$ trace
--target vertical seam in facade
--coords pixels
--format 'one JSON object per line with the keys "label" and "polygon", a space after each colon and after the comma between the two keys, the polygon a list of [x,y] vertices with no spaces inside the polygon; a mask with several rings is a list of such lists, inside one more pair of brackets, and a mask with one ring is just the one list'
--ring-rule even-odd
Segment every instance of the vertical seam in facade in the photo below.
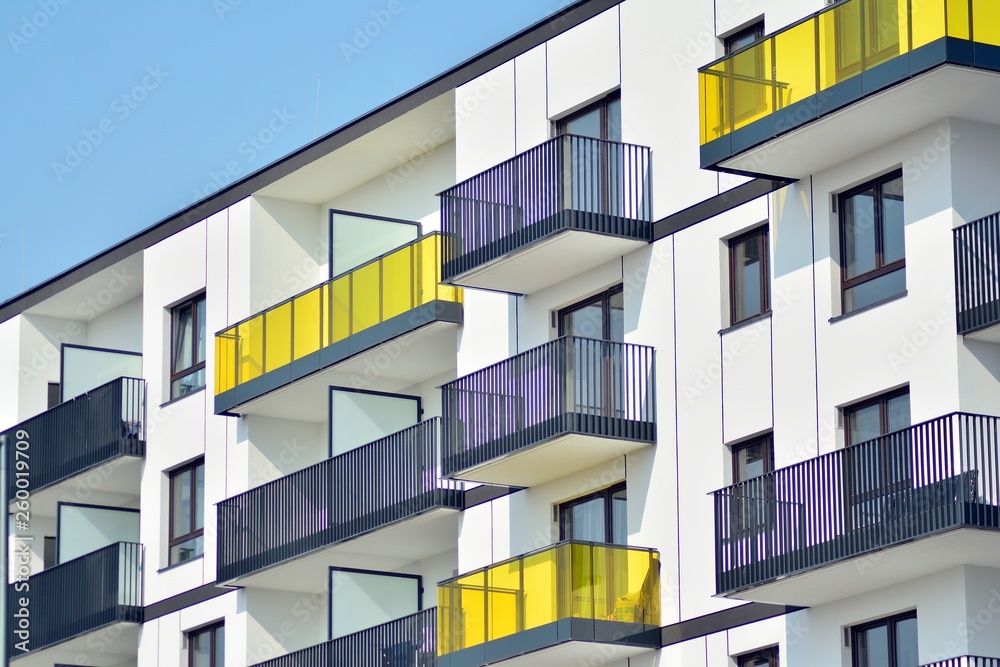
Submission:
{"label": "vertical seam in facade", "polygon": [[724,345],[724,336],[719,333],[719,347],[720,377],[719,381],[720,401],[720,421],[722,436],[722,443],[724,447],[727,441],[726,436],[725,411],[725,392],[724,388],[725,384],[725,373],[724,362],[725,358]]}
{"label": "vertical seam in facade", "polygon": [[671,250],[672,292],[673,335],[674,413],[674,422],[675,440],[674,445],[675,467],[675,511],[677,528],[676,533],[677,557],[677,605],[678,621],[682,620],[680,583],[681,579],[680,502],[679,482],[680,476],[679,447],[678,367],[677,315],[676,250],[676,235],[671,235]]}
{"label": "vertical seam in facade", "polygon": [[545,63],[544,67],[545,73],[545,111],[546,119],[549,123],[550,127],[549,126],[548,134],[552,135],[551,116],[549,108],[549,83],[548,60],[548,41],[546,41],[544,45],[544,57]]}
{"label": "vertical seam in facade", "polygon": [[816,454],[818,457],[821,449],[820,438],[820,415],[819,392],[818,361],[818,303],[816,281],[815,209],[814,180],[810,174],[809,185],[810,208],[811,256],[811,269],[813,312],[813,338],[815,409],[816,435]]}
{"label": "vertical seam in facade", "polygon": [[[770,287],[769,303],[772,313],[769,324],[770,365],[770,388],[772,447],[774,440],[773,431],[775,424],[774,355],[774,327],[777,313],[774,308],[774,258],[776,254],[769,246],[767,250],[769,259],[767,269],[771,275],[767,276]],[[775,195],[770,193],[767,197],[768,241],[776,246],[776,234],[771,234],[772,220],[772,199]]]}
{"label": "vertical seam in facade", "polygon": [[621,9],[621,4],[618,4],[617,8],[618,16],[618,46],[619,68],[619,90],[620,92],[623,81],[622,46]]}
{"label": "vertical seam in facade", "polygon": [[517,95],[517,58],[515,57],[512,61],[513,75],[513,154],[517,156],[518,150],[518,135],[517,128],[518,118]]}

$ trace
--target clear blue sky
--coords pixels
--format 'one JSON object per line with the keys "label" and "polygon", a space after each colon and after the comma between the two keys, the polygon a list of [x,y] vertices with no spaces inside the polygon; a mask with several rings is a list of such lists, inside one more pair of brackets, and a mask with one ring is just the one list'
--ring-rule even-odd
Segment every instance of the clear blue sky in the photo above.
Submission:
{"label": "clear blue sky", "polygon": [[[6,300],[194,202],[229,161],[238,161],[242,177],[313,140],[318,77],[322,77],[317,132],[324,134],[569,4],[568,0],[162,0],[153,3],[118,0],[3,0],[0,4],[0,87],[2,194],[0,209],[0,300]],[[280,132],[261,132],[270,125]]]}

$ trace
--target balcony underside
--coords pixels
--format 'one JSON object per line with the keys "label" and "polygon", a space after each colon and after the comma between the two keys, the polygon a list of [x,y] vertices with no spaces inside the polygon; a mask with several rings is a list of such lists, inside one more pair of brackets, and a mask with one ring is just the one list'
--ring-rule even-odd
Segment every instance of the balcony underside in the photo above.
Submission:
{"label": "balcony underside", "polygon": [[87,469],[59,482],[47,486],[31,495],[31,512],[36,515],[53,517],[57,515],[57,503],[63,502],[108,505],[118,507],[131,506],[139,499],[141,470],[143,458],[134,456],[118,455],[104,463]]}
{"label": "balcony underside", "polygon": [[[967,338],[987,342],[1000,344],[1000,319],[991,318],[992,324],[977,329],[969,333],[963,334]],[[985,307],[991,312],[996,312],[1000,311],[1000,302],[994,302]],[[958,317],[961,323],[964,317],[970,317],[974,316],[966,313],[959,313]]]}
{"label": "balcony underside", "polygon": [[383,391],[397,391],[454,369],[457,349],[457,326],[462,320],[462,306],[453,302],[435,301],[359,333],[284,367],[216,396],[215,407],[217,413],[233,412],[320,423],[328,417],[328,386],[336,386]]}
{"label": "balcony underside", "polygon": [[[561,225],[533,239],[506,238],[491,245],[513,248],[496,258],[500,250],[493,247],[482,248],[461,258],[462,265],[475,267],[449,278],[449,284],[519,294],[531,294],[585,272],[649,244],[641,230],[649,224],[632,220],[636,236],[619,236]],[[590,218],[624,220],[620,218],[582,214]],[[577,212],[565,211],[563,216],[573,216]],[[543,228],[543,222],[534,226]]]}
{"label": "balcony underside", "polygon": [[954,567],[966,565],[1000,568],[1000,531],[970,528],[958,528],[884,549],[855,556],[807,570],[789,574],[750,588],[726,593],[720,597],[766,603],[813,607],[925,576]]}
{"label": "balcony underside", "polygon": [[438,657],[438,667],[480,667],[490,664],[501,664],[512,667],[547,667],[551,665],[589,665],[597,655],[601,657],[601,664],[612,664],[660,647],[660,629],[656,627],[600,620],[578,619],[565,619]]}
{"label": "balcony underside", "polygon": [[[457,470],[448,476],[455,479],[512,487],[531,487],[607,462],[652,445],[654,440],[655,426],[651,423],[608,420],[626,424],[641,438],[635,439],[625,439],[580,432],[568,432],[480,464]],[[619,432],[625,429],[615,428]]]}
{"label": "balcony underside", "polygon": [[[972,68],[971,43],[948,39],[932,43],[767,116],[701,147],[701,167],[746,175],[798,179],[814,174],[949,117],[994,124],[998,123],[996,109],[1000,107],[1000,66],[1000,48],[976,44],[976,69]],[[979,62],[991,62],[993,71],[983,69]]]}
{"label": "balcony underside", "polygon": [[[55,665],[87,665],[91,667],[114,667],[124,664],[134,664],[137,658],[140,624],[117,622],[85,633],[60,643],[19,655],[15,648],[12,653],[11,664],[20,667],[51,667]],[[32,619],[32,623],[44,623],[42,612]]]}
{"label": "balcony underside", "polygon": [[459,510],[445,508],[436,508],[422,514],[405,519],[352,539],[309,552],[247,575],[224,582],[231,585],[288,591],[311,592],[327,580],[330,566],[364,569],[393,570],[410,563],[453,550],[458,541]]}

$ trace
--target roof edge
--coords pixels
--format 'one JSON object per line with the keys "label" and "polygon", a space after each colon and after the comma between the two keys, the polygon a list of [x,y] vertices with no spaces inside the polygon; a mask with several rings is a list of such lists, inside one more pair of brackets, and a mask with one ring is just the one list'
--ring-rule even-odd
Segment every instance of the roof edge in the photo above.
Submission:
{"label": "roof edge", "polygon": [[203,199],[166,217],[103,251],[0,303],[0,324],[104,269],[173,235],[231,206],[281,178],[369,133],[412,110],[485,73],[621,3],[625,0],[578,0],[568,6],[482,51],[440,74],[282,157]]}

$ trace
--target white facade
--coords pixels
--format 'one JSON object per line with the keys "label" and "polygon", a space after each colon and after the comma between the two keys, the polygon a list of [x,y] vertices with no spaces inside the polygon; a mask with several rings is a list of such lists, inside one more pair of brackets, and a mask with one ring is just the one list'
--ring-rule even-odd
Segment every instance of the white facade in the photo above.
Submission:
{"label": "white facade", "polygon": [[[208,216],[144,238],[141,247],[93,259],[90,268],[0,306],[0,425],[12,428],[8,448],[30,440],[31,466],[50,466],[45,451],[66,434],[27,421],[41,414],[83,434],[72,407],[49,407],[50,385],[95,387],[139,363],[144,384],[141,452],[97,454],[30,495],[30,521],[23,525],[11,504],[10,582],[74,567],[71,557],[122,542],[142,545],[140,617],[118,617],[22,655],[15,649],[13,665],[189,666],[198,630],[224,623],[225,665],[249,666],[427,609],[444,606],[437,584],[560,543],[566,531],[559,514],[567,503],[624,483],[626,545],[658,552],[657,629],[644,644],[600,640],[555,642],[489,664],[743,667],[740,657],[776,647],[781,665],[858,665],[858,631],[871,621],[915,612],[919,666],[970,655],[1000,660],[1000,537],[991,521],[1000,451],[953,474],[980,476],[972,523],[822,559],[724,591],[716,587],[724,547],[717,544],[718,523],[738,520],[715,506],[712,493],[738,483],[733,447],[770,434],[770,470],[780,470],[848,449],[851,406],[895,390],[908,390],[908,425],[957,413],[1000,417],[1000,340],[995,327],[958,335],[954,229],[1000,211],[1000,116],[943,104],[940,118],[888,134],[830,162],[814,155],[817,169],[783,180],[765,164],[741,171],[780,182],[773,192],[711,208],[708,200],[752,182],[752,175],[700,169],[698,68],[724,55],[724,40],[761,20],[769,34],[824,8],[820,1],[724,0],[678,4],[652,0],[587,0],[529,33],[497,64],[485,57],[378,116],[319,140],[312,159],[272,165],[240,201],[206,200]],[[400,308],[393,333],[360,344],[392,318],[359,324],[374,297],[386,313],[397,293],[388,288],[365,291],[361,273],[372,265],[387,286],[394,265],[365,263],[411,233],[398,222],[419,223],[419,239],[446,228],[438,194],[553,139],[562,120],[618,94],[621,142],[649,147],[653,166],[644,183],[652,241],[574,231],[539,240],[515,272],[539,287],[524,295],[466,287],[457,323],[439,309],[429,323],[412,319],[420,301]],[[440,480],[450,463],[406,458],[393,433],[440,417],[445,434],[476,421],[472,412],[451,412],[442,386],[559,339],[561,312],[621,285],[621,343],[655,349],[653,372],[641,380],[642,409],[655,413],[655,440],[584,431],[563,434]],[[849,314],[842,303],[842,193],[896,170],[902,171],[905,293]],[[766,225],[769,304],[762,315],[732,327],[730,241]],[[314,322],[328,342],[339,325],[338,299],[350,294],[353,327],[341,341],[351,351],[298,356],[299,339],[288,324],[289,357],[279,337],[285,301],[328,282],[332,295]],[[205,293],[205,389],[171,399],[174,307]],[[171,556],[171,472],[204,461],[201,552],[180,563]],[[269,335],[256,355],[241,328],[232,385],[215,338],[265,311]],[[843,116],[831,115],[798,128],[792,140],[837,155]],[[370,217],[387,236],[331,238],[331,211]],[[439,495],[380,499],[382,475]],[[64,357],[67,345],[91,349],[97,368],[74,376]],[[350,516],[365,529],[336,534],[342,492],[365,508]],[[891,102],[908,83],[874,93],[840,115]],[[351,263],[351,287],[339,293],[331,258]],[[30,636],[56,616],[38,605],[31,608]],[[332,417],[333,387],[347,400],[351,422]],[[975,70],[988,88],[978,100],[987,106],[998,74]],[[502,421],[505,395],[484,420],[484,430]],[[488,664],[468,655],[449,664],[438,633],[442,665]],[[488,473],[506,480],[493,491],[477,485]],[[391,445],[357,447],[355,432]],[[696,224],[669,228],[688,207]],[[95,511],[62,526],[76,505]],[[823,478],[813,477],[801,493],[821,493]],[[122,573],[114,609],[127,606]],[[919,493],[921,472],[911,473],[907,492]],[[392,665],[435,665],[428,655]],[[998,254],[994,236],[981,254]],[[416,263],[401,284],[415,283]],[[74,575],[93,581],[94,567]],[[527,375],[536,390],[547,381]]]}

